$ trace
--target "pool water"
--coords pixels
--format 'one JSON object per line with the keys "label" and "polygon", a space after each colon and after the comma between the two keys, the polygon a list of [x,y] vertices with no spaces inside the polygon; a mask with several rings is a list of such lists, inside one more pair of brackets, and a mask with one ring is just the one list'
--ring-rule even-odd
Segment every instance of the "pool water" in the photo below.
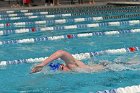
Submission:
{"label": "pool water", "polygon": [[130,70],[112,71],[108,71],[93,73],[70,73],[72,72],[66,73],[57,73],[59,72],[51,73],[48,74],[48,73],[44,71],[44,72],[32,75],[33,74],[29,74],[32,65],[28,64],[21,64],[23,65],[9,66],[0,70],[2,75],[0,76],[1,82],[1,92],[4,93],[47,93],[65,93],[63,92],[70,93],[93,93],[100,90],[112,89],[120,87],[124,87],[128,86],[137,85],[140,83],[139,78],[140,74],[139,73],[138,74],[139,70]]}
{"label": "pool water", "polygon": [[[130,67],[126,65],[120,65],[115,62],[121,62],[126,63],[124,62],[134,61],[134,62],[139,60],[140,52],[132,52],[134,53],[116,54],[107,54],[95,56],[91,58],[82,60],[86,64],[91,64],[103,62],[108,62],[112,63],[112,64],[109,70],[101,71],[93,73],[86,73],[68,72],[52,71],[48,70],[47,65],[42,72],[34,74],[30,74],[32,67],[39,63],[26,63],[13,65],[1,66],[0,69],[0,92],[3,93],[94,93],[98,91],[112,89],[140,84],[140,76],[139,69],[140,65],[135,65]],[[45,41],[33,43],[25,44],[8,44],[0,46],[0,61],[7,60],[25,59],[32,58],[45,57],[50,55],[56,51],[61,49],[69,52],[72,54],[99,51],[110,49],[116,49],[132,47],[140,46],[140,33],[128,33],[124,34],[115,35],[107,36],[98,36],[78,38],[59,40],[49,41]],[[139,24],[134,26],[105,27],[94,29],[96,28],[77,30],[53,32],[40,32],[20,34],[16,34],[4,36],[0,36],[0,40],[12,40],[36,37],[51,36],[64,35],[74,33],[74,34],[84,32],[102,31],[115,30],[126,29],[139,28]],[[57,60],[54,62],[62,62],[62,60]],[[129,20],[131,19],[126,19]]]}

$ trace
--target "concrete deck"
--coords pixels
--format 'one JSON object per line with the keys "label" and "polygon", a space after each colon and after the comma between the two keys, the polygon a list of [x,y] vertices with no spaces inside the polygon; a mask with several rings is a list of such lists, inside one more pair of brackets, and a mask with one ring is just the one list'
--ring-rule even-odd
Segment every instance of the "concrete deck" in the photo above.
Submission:
{"label": "concrete deck", "polygon": [[51,6],[39,5],[37,6],[25,7],[11,8],[11,6],[8,2],[4,2],[0,1],[0,8],[1,6],[0,11],[9,10],[15,10],[19,9],[17,10],[22,9],[33,9],[46,8],[59,8],[72,7],[77,7],[90,6],[96,6],[105,5],[108,3],[106,2],[96,2],[96,4],[77,4],[67,5],[63,5]]}
{"label": "concrete deck", "polygon": [[88,3],[84,4],[69,4],[65,5],[63,4],[55,6],[46,6],[43,4],[38,4],[38,6],[33,6],[27,7],[23,6],[25,7],[22,6],[17,8],[12,7],[11,9],[11,7],[13,3],[9,4],[10,3],[6,1],[2,1],[0,0],[0,11],[5,10],[11,10],[24,9],[33,9],[46,8],[57,8],[70,7],[76,7],[89,6],[94,6],[105,5],[109,2],[96,2],[96,4],[86,4]]}
{"label": "concrete deck", "polygon": [[121,2],[123,1],[119,2],[96,2],[96,4],[72,4],[72,5],[70,4],[68,5],[69,4],[65,5],[61,4],[63,5],[51,6],[46,6],[42,4],[37,5],[39,6],[24,7],[22,6],[17,8],[13,8],[13,6],[11,9],[12,2],[10,5],[9,2],[4,1],[0,1],[0,11],[7,10],[15,10],[19,9],[17,10],[22,9],[32,9],[47,8],[59,8],[72,7],[76,7],[91,6],[97,6],[109,4],[110,5],[120,5],[121,6],[130,5],[128,6],[133,5],[140,5],[140,2]]}
{"label": "concrete deck", "polygon": [[134,5],[132,6],[136,5],[140,5],[140,2],[110,2],[106,4],[113,5],[127,5],[131,6]]}

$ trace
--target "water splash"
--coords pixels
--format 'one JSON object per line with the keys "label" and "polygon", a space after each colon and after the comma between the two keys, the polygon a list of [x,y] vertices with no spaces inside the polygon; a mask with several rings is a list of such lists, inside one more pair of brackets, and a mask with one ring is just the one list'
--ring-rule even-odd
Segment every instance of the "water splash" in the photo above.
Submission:
{"label": "water splash", "polygon": [[[117,62],[114,63],[110,63],[112,64],[107,65],[107,69],[114,71],[118,71],[127,70],[140,70],[140,56],[138,55],[134,55],[134,56],[130,58],[122,57],[118,57],[115,61]],[[128,60],[126,62],[122,60]]]}

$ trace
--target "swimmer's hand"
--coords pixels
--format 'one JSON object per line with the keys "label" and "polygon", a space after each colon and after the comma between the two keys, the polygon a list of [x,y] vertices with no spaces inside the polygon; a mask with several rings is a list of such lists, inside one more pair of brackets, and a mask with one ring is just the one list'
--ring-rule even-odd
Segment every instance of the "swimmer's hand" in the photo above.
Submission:
{"label": "swimmer's hand", "polygon": [[31,73],[35,73],[41,71],[43,68],[43,66],[37,66],[33,68],[31,72]]}

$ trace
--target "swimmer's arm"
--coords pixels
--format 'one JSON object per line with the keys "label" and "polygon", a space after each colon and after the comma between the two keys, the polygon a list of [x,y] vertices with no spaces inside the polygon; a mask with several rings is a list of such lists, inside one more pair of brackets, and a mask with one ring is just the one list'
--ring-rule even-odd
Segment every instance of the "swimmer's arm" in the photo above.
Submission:
{"label": "swimmer's arm", "polygon": [[50,57],[44,60],[44,61],[33,68],[31,72],[34,73],[41,71],[45,65],[46,65],[50,62],[54,60]]}
{"label": "swimmer's arm", "polygon": [[35,73],[41,71],[43,68],[43,66],[37,66],[33,68],[30,74],[33,73]]}
{"label": "swimmer's arm", "polygon": [[51,59],[53,58],[48,58],[46,59],[41,63],[34,67],[31,72],[34,73],[41,71],[45,65],[46,65],[53,60]]}
{"label": "swimmer's arm", "polygon": [[58,51],[54,53],[49,57],[46,59],[41,63],[36,66],[32,69],[32,73],[35,73],[41,71],[44,66],[53,61],[57,59],[62,57],[63,56],[63,52],[62,54],[61,50]]}
{"label": "swimmer's arm", "polygon": [[49,57],[43,61],[43,62],[38,65],[39,66],[44,66],[53,61],[57,59],[62,57],[64,55],[59,51],[61,50],[58,51],[54,53]]}

